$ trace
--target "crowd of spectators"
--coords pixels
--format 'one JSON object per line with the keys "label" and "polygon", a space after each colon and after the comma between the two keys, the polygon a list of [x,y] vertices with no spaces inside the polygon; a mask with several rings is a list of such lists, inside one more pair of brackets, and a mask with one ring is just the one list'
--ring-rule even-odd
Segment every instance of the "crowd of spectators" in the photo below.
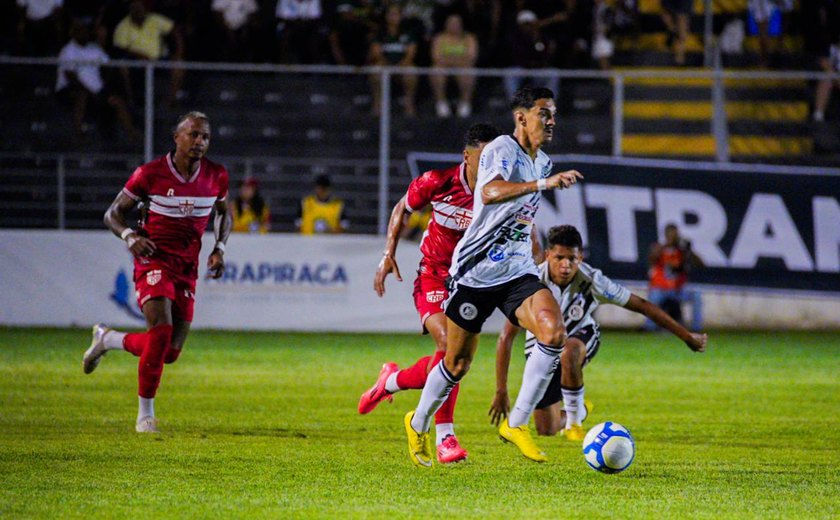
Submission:
{"label": "crowd of spectators", "polygon": [[[507,79],[507,91],[526,81],[551,85],[551,80],[528,72],[533,69],[609,67],[617,34],[634,34],[637,0],[209,0],[198,2],[180,0],[17,0],[5,3],[1,13],[7,30],[0,39],[0,54],[55,57],[71,38],[70,28],[82,23],[90,27],[91,39],[112,58],[135,58],[145,60],[251,62],[355,65],[376,64],[451,67],[512,67],[523,70],[522,76]],[[810,0],[801,4],[788,0],[751,0],[744,22],[755,25],[760,41],[761,65],[766,65],[773,49],[767,39],[790,27],[775,28],[773,19],[789,20],[792,8],[797,5],[797,22],[809,30],[800,31],[813,58],[811,67],[832,69],[831,46],[838,47],[840,0]],[[470,116],[475,79],[464,75],[439,75],[430,79],[438,116]],[[665,31],[677,65],[686,63],[686,48],[693,0],[662,0],[661,30]],[[417,76],[405,75],[400,78],[405,114],[414,115]],[[175,102],[184,74],[176,68],[172,70],[169,102]],[[826,99],[832,86],[823,85],[820,99]],[[131,81],[126,81],[125,97],[131,102]],[[447,89],[450,76],[456,88]],[[375,97],[377,79],[371,79]],[[457,91],[454,102],[447,94]]]}

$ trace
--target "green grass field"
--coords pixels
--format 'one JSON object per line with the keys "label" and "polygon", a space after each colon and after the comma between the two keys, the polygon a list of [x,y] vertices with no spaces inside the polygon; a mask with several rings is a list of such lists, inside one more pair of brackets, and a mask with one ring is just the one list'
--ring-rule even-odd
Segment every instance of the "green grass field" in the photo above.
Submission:
{"label": "green grass field", "polygon": [[[637,459],[624,474],[602,475],[586,467],[578,444],[559,438],[538,438],[551,460],[541,466],[522,457],[514,447],[500,443],[486,416],[493,393],[494,335],[486,334],[472,371],[463,384],[456,417],[459,436],[471,459],[455,467],[414,468],[406,458],[402,416],[417,403],[419,392],[402,393],[367,416],[356,414],[359,394],[371,384],[384,360],[406,364],[431,351],[429,339],[406,335],[331,335],[194,332],[179,362],[166,368],[156,405],[163,435],[137,435],[133,430],[136,408],[136,359],[124,352],[110,353],[92,376],[83,375],[80,360],[90,336],[87,330],[0,329],[0,518],[45,517],[308,517],[677,518],[838,518],[840,506],[840,335],[825,333],[713,333],[708,354],[695,355],[670,336],[606,331],[600,354],[585,371],[587,395],[597,406],[589,425],[610,419],[628,426],[637,440]],[[524,360],[516,355],[512,369],[511,393],[516,393]]]}

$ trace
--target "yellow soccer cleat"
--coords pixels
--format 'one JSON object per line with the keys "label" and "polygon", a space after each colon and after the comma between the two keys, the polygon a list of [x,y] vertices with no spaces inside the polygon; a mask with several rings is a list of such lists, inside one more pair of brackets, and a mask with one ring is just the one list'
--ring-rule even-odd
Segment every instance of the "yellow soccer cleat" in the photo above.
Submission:
{"label": "yellow soccer cleat", "polygon": [[514,428],[510,428],[507,417],[499,427],[499,436],[503,441],[512,443],[517,446],[525,457],[537,462],[544,462],[548,460],[547,456],[535,443],[531,435],[529,426],[527,424]]}
{"label": "yellow soccer cleat", "polygon": [[574,441],[582,441],[586,434],[586,432],[581,425],[577,424],[578,425],[573,425],[566,429],[562,430],[562,434],[567,440]]}
{"label": "yellow soccer cleat", "polygon": [[429,432],[417,433],[413,428],[411,424],[414,415],[414,411],[410,411],[405,415],[404,422],[408,443],[409,457],[413,464],[419,467],[431,467],[433,458],[432,444]]}

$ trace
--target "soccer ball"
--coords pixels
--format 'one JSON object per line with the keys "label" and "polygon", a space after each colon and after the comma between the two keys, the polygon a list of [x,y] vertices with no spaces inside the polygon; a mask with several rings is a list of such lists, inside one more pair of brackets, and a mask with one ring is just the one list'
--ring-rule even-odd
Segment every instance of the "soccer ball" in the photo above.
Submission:
{"label": "soccer ball", "polygon": [[583,454],[588,465],[597,471],[610,474],[620,472],[628,468],[635,457],[635,442],[629,431],[620,424],[608,421],[597,425],[588,431],[583,442]]}

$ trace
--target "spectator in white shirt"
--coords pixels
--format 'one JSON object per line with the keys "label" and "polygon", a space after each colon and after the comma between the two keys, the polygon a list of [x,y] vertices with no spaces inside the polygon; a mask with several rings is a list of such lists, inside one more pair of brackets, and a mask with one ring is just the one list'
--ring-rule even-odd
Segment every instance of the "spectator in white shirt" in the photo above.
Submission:
{"label": "spectator in white shirt", "polygon": [[278,0],[276,5],[277,35],[279,42],[279,60],[284,63],[317,63],[319,59],[319,41],[322,36],[326,39],[326,35],[322,35],[321,18],[323,14],[321,0]]}
{"label": "spectator in white shirt", "polygon": [[253,23],[253,16],[260,10],[256,0],[213,0],[212,7],[217,24],[224,35],[225,44],[223,48],[221,58],[225,61],[252,61],[253,57],[251,50]]}
{"label": "spectator in white shirt", "polygon": [[[74,127],[79,134],[83,134],[86,128],[85,124],[88,107],[92,108],[97,120],[106,129],[112,125],[112,110],[131,141],[139,141],[140,137],[134,126],[124,98],[109,90],[101,73],[100,65],[108,62],[108,56],[102,48],[91,39],[91,28],[87,22],[76,19],[71,29],[72,39],[63,47],[58,57],[59,62],[57,74],[56,93],[60,101],[72,107]],[[107,136],[113,133],[105,132]]]}

